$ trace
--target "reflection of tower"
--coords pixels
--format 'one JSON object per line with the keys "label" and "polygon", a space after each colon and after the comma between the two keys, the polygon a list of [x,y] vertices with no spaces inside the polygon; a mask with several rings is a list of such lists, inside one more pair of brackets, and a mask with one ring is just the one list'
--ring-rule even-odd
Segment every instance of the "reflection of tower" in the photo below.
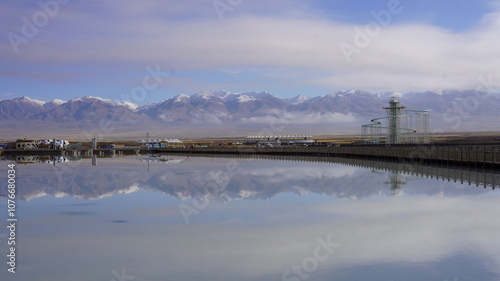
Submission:
{"label": "reflection of tower", "polygon": [[394,98],[396,97],[393,97],[390,101],[389,103],[390,107],[383,108],[386,109],[389,121],[389,130],[388,143],[393,144],[399,143],[401,141],[401,137],[399,128],[401,127],[401,122],[402,110],[406,108],[405,106],[400,106],[400,105],[399,101]]}
{"label": "reflection of tower", "polygon": [[394,195],[400,195],[402,191],[401,186],[402,185],[407,184],[403,176],[400,172],[396,170],[392,170],[388,177],[388,181],[384,182],[387,184],[390,184],[391,186],[391,190]]}

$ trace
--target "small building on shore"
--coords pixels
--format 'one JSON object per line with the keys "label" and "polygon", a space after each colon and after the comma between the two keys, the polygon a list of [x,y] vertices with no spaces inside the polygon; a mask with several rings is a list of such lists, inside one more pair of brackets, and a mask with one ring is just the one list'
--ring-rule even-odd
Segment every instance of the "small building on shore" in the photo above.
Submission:
{"label": "small building on shore", "polygon": [[243,144],[248,145],[255,145],[259,147],[264,147],[285,146],[312,146],[316,144],[316,142],[311,135],[284,135],[274,136],[268,135],[270,136],[264,135],[266,136],[248,136],[247,141]]}
{"label": "small building on shore", "polygon": [[69,141],[65,140],[49,139],[43,139],[45,140],[41,140],[37,141],[38,147],[44,149],[66,149],[69,144]]}
{"label": "small building on shore", "polygon": [[16,149],[23,149],[21,150],[30,149],[37,149],[38,147],[38,142],[34,141],[36,140],[19,139],[17,140],[16,141]]}
{"label": "small building on shore", "polygon": [[143,140],[138,143],[141,143],[144,147],[149,148],[157,148],[176,147],[184,147],[184,143],[181,140],[177,139],[163,139],[165,140],[159,139],[155,139],[153,140]]}

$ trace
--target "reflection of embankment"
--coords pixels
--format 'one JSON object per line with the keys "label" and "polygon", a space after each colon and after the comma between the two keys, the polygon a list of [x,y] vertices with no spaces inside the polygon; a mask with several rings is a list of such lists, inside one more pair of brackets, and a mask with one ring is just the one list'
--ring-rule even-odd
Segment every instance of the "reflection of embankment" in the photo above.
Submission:
{"label": "reflection of embankment", "polygon": [[[298,161],[324,163],[334,163],[357,167],[372,169],[389,172],[397,172],[402,174],[434,179],[438,179],[469,184],[478,186],[489,187],[493,189],[500,187],[500,170],[496,169],[481,167],[467,167],[444,164],[445,163],[435,164],[426,164],[404,163],[392,161],[383,161],[337,157],[309,156],[279,156],[255,155],[251,158],[258,159],[264,159],[290,161]],[[227,155],[221,156],[227,158]]]}
{"label": "reflection of embankment", "polygon": [[[47,195],[58,197],[66,196],[88,199],[98,199],[118,193],[130,193],[141,189],[165,194],[176,198],[185,199],[202,197],[225,201],[241,199],[268,199],[285,192],[301,195],[312,193],[341,198],[359,199],[377,195],[389,195],[393,194],[387,183],[389,173],[398,173],[417,180],[424,177],[454,181],[462,181],[483,186],[497,186],[500,181],[499,174],[487,169],[457,169],[453,167],[439,166],[409,165],[398,163],[339,158],[295,156],[297,157],[258,155],[254,159],[235,156],[186,157],[169,155],[144,159],[132,157],[109,159],[101,159],[96,166],[92,166],[89,159],[60,163],[23,165],[18,172],[25,175],[18,178],[18,197],[28,200]],[[439,180],[433,184],[426,184],[404,191],[408,193],[431,195],[443,193],[449,196],[489,192],[489,189],[465,188],[461,185],[451,185]],[[216,190],[206,187],[213,186],[217,177],[226,173],[228,161],[234,161],[238,166],[238,172],[229,176],[227,181]],[[2,182],[0,194],[5,195],[8,187]]]}
{"label": "reflection of embankment", "polygon": [[281,146],[260,148],[250,147],[221,147],[215,146],[211,147],[171,148],[161,148],[155,149],[155,153],[170,154],[176,154],[183,153],[196,155],[201,154],[242,155],[301,156],[346,157],[370,160],[385,161],[389,159],[397,161],[408,161],[414,163],[443,163],[466,166],[490,166],[498,169],[500,166],[500,147],[497,145],[457,145],[435,144],[420,144],[416,145],[412,144],[378,145],[364,145],[318,146],[303,147],[293,146]]}

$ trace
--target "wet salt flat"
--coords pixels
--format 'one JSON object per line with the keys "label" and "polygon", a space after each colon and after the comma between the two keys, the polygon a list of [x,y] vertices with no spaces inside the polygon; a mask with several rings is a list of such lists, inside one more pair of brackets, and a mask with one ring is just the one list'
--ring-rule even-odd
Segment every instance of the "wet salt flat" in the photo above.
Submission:
{"label": "wet salt flat", "polygon": [[[499,191],[471,185],[383,171],[331,163],[168,156],[148,159],[132,157],[100,159],[94,167],[90,159],[57,163],[17,164],[17,272],[13,274],[7,272],[7,231],[4,226],[0,231],[0,247],[4,266],[0,273],[0,280],[385,280],[500,280],[500,221]],[[0,213],[3,225],[7,224],[7,183],[4,179],[1,185]],[[3,161],[0,170],[1,175],[7,175],[7,164],[16,162]]]}

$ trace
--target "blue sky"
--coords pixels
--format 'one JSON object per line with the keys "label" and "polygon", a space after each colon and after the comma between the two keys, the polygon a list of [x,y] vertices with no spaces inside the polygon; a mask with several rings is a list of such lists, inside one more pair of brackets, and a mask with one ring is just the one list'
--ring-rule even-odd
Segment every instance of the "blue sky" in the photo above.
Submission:
{"label": "blue sky", "polygon": [[[500,74],[500,6],[498,1],[469,0],[441,1],[419,0],[375,0],[367,1],[313,0],[309,1],[291,0],[262,1],[258,0],[187,0],[109,1],[47,0],[37,1],[14,0],[1,2],[0,30],[2,34],[0,45],[0,100],[24,95],[47,101],[57,98],[65,100],[88,95],[141,104],[163,100],[181,93],[187,94],[224,89],[232,92],[267,91],[281,97],[290,97],[300,94],[315,96],[342,89],[361,89],[371,91],[393,91],[404,92],[435,89],[469,89],[478,87],[481,76],[495,82]],[[499,83],[493,82],[488,88],[495,90]]]}

